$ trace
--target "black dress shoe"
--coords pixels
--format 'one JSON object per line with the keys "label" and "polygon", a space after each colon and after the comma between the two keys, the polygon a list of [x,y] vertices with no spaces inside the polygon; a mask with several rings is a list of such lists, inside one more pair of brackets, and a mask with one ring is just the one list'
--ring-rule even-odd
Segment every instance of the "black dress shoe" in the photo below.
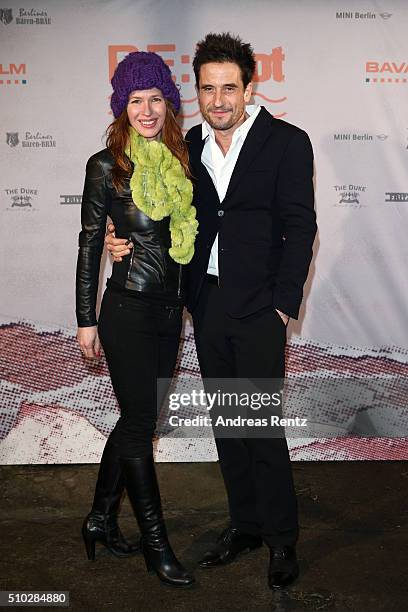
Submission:
{"label": "black dress shoe", "polygon": [[199,562],[199,566],[203,568],[208,568],[220,565],[225,565],[232,562],[238,555],[249,552],[262,546],[262,537],[242,533],[237,528],[229,527],[222,532],[217,541],[216,546],[211,550],[205,553],[203,557]]}
{"label": "black dress shoe", "polygon": [[268,584],[271,589],[279,589],[290,585],[299,575],[299,570],[296,555],[296,551],[294,547],[289,545],[283,546],[277,546],[270,546],[270,562],[268,576]]}

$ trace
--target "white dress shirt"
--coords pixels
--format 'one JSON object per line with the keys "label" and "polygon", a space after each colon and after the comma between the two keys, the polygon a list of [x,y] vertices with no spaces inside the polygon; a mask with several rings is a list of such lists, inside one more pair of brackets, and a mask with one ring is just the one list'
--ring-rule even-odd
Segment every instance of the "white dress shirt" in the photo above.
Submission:
{"label": "white dress shirt", "polygon": [[[214,131],[205,120],[202,125],[202,139],[206,141],[204,145],[201,157],[201,161],[209,172],[219,197],[220,203],[224,200],[232,174],[240,152],[248,133],[260,111],[260,106],[256,105],[246,106],[246,111],[249,116],[233,133],[231,144],[225,156],[216,142]],[[207,272],[212,275],[218,276],[218,233],[212,246]]]}

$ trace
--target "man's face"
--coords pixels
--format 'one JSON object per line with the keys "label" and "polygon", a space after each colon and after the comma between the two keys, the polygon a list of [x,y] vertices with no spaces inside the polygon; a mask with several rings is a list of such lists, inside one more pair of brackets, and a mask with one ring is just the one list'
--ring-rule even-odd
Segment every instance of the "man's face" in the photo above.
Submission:
{"label": "man's face", "polygon": [[238,126],[245,120],[245,105],[249,103],[252,92],[252,82],[245,89],[243,84],[239,66],[231,62],[213,62],[204,64],[200,67],[198,94],[200,109],[203,116],[214,130],[227,130]]}

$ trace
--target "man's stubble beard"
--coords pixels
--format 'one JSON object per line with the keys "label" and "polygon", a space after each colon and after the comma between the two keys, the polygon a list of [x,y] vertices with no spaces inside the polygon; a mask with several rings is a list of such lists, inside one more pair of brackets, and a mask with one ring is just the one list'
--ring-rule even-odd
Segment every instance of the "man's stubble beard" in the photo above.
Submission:
{"label": "man's stubble beard", "polygon": [[[225,131],[230,129],[238,123],[242,124],[245,119],[246,112],[245,109],[245,103],[242,109],[242,114],[241,112],[237,118],[236,115],[232,114],[225,124],[221,125],[215,123],[211,120],[209,112],[203,113],[205,112],[201,111],[203,117],[212,128],[219,131]],[[230,109],[224,109],[228,112],[234,110]],[[220,108],[216,110],[221,110]],[[240,120],[243,118],[243,121]]]}
{"label": "man's stubble beard", "polygon": [[210,114],[206,114],[202,113],[203,117],[212,128],[219,131],[225,131],[231,129],[239,120],[240,119],[235,119],[234,116],[230,116],[230,117],[227,121],[226,119],[226,123],[221,124],[221,125],[211,120]]}

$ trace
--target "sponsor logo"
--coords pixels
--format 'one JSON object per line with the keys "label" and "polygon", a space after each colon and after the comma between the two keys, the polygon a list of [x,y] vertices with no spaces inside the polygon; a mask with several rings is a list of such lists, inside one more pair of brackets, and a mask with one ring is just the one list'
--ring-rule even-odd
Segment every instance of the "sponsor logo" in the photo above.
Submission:
{"label": "sponsor logo", "polygon": [[385,201],[386,203],[393,202],[408,202],[408,193],[406,192],[386,192],[385,195]]}
{"label": "sponsor logo", "polygon": [[[18,8],[15,20],[15,25],[51,25],[51,19],[46,10],[33,8],[28,9],[24,8]],[[8,25],[13,22],[13,13],[12,9],[4,8],[0,8],[0,20],[3,24]]]}
{"label": "sponsor logo", "polygon": [[6,64],[0,64],[0,85],[12,85],[27,84],[27,77],[26,79],[27,68],[25,63],[18,64],[14,63]]}
{"label": "sponsor logo", "polygon": [[[263,104],[271,109],[275,118],[284,117],[287,113],[281,105],[287,101],[287,97],[282,90],[285,86],[285,53],[282,46],[277,46],[267,50],[263,50],[255,53],[256,65],[254,80],[257,84],[256,90],[253,95],[256,101]],[[147,51],[158,52],[172,71],[174,80],[180,87],[183,107],[177,118],[183,121],[185,129],[182,131],[187,131],[189,123],[196,123],[200,114],[195,87],[195,78],[192,67],[193,54],[179,53],[176,44],[149,44],[144,47]],[[117,65],[128,53],[143,49],[132,45],[109,45],[108,50],[108,76],[110,81]]]}
{"label": "sponsor logo", "polygon": [[0,8],[0,20],[4,25],[8,25],[12,22],[13,18],[13,14],[11,9]]}
{"label": "sponsor logo", "polygon": [[373,84],[384,84],[388,83],[397,84],[408,84],[408,62],[394,61],[378,61],[370,60],[365,63],[365,82]]}
{"label": "sponsor logo", "polygon": [[[21,143],[22,148],[30,148],[39,149],[56,148],[56,142],[50,134],[44,134],[38,131],[34,132],[26,131],[22,140]],[[6,143],[11,147],[18,146],[19,142],[18,132],[12,133],[7,133]]]}
{"label": "sponsor logo", "polygon": [[389,136],[385,134],[376,134],[349,132],[344,132],[342,133],[337,133],[333,134],[333,138],[335,142],[374,142],[376,139],[380,141],[385,141]]}
{"label": "sponsor logo", "polygon": [[10,147],[14,147],[18,145],[19,143],[18,132],[7,132],[6,135],[6,142]]}
{"label": "sponsor logo", "polygon": [[366,12],[352,11],[336,11],[335,18],[341,20],[348,20],[367,21],[374,20],[378,18],[378,16],[385,20],[391,19],[392,14],[387,12],[376,13],[371,11]]}
{"label": "sponsor logo", "polygon": [[38,198],[39,193],[38,189],[23,187],[18,188],[4,189],[9,205],[6,210],[17,210],[32,211],[37,209],[34,206],[37,196]]}
{"label": "sponsor logo", "polygon": [[361,20],[359,21],[368,20],[373,20],[377,18],[377,13],[369,11],[368,12],[350,11],[336,11],[335,15],[336,19],[347,20]]}
{"label": "sponsor logo", "polygon": [[60,195],[60,205],[77,205],[82,203],[82,195]]}
{"label": "sponsor logo", "polygon": [[348,184],[350,185],[335,185],[334,188],[338,202],[333,206],[337,207],[348,208],[361,208],[366,206],[362,201],[363,196],[366,192],[366,186],[360,185]]}

